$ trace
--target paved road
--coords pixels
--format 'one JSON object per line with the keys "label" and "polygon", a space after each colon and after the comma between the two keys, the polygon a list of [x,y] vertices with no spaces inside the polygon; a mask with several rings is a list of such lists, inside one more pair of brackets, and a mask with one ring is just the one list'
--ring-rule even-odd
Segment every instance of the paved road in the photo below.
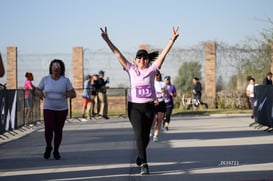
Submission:
{"label": "paved road", "polygon": [[[174,180],[197,181],[254,181],[261,180],[265,181],[273,180],[273,133],[262,131],[266,128],[257,129],[247,126],[252,122],[248,116],[236,115],[238,116],[210,116],[188,117],[173,117],[172,120],[170,130],[161,134],[159,138],[159,142],[150,142],[148,150],[148,157],[151,175],[145,176],[139,176],[139,169],[135,164],[135,149],[134,138],[131,126],[126,118],[112,118],[108,120],[96,120],[84,122],[80,122],[76,120],[69,120],[65,126],[63,141],[60,149],[62,160],[44,160],[42,156],[44,151],[43,125],[22,131],[17,131],[17,134],[7,140],[1,139],[0,150],[0,181],[18,181],[22,180],[33,181],[40,181],[45,180],[56,181],[93,180],[104,181],[108,180],[121,181],[170,181]],[[18,136],[26,133],[28,133],[24,136]]]}

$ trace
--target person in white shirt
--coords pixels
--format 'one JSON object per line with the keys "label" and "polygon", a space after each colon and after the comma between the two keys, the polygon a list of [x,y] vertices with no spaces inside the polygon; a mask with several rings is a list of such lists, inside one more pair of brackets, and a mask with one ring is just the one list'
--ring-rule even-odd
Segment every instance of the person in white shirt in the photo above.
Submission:
{"label": "person in white shirt", "polygon": [[155,78],[154,87],[155,87],[156,95],[158,103],[159,104],[155,105],[155,114],[153,123],[152,128],[151,137],[153,133],[153,141],[156,142],[158,141],[158,135],[159,135],[162,124],[166,110],[166,105],[164,99],[164,95],[168,92],[167,87],[165,83],[162,79],[162,77],[160,71],[157,71]]}
{"label": "person in white shirt", "polygon": [[246,94],[249,99],[250,104],[252,109],[252,113],[251,118],[253,119],[255,117],[254,106],[255,99],[254,96],[254,86],[258,85],[256,84],[255,83],[255,79],[252,77],[250,77],[249,80],[249,84],[247,86],[246,90]]}

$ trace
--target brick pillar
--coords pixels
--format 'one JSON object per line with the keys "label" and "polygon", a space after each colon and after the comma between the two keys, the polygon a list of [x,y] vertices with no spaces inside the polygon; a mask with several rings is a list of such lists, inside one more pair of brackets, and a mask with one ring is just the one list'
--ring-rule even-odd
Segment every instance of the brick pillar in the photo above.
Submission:
{"label": "brick pillar", "polygon": [[73,79],[73,86],[75,89],[77,96],[72,102],[72,106],[73,110],[81,110],[81,97],[83,85],[83,80],[84,82],[83,75],[83,61],[84,63],[83,56],[83,47],[73,47],[72,61]]}
{"label": "brick pillar", "polygon": [[148,44],[140,44],[138,48],[140,49],[144,49],[148,51],[149,53],[150,49],[150,45]]}
{"label": "brick pillar", "polygon": [[17,89],[17,82],[18,84],[17,77],[17,47],[7,47],[7,72],[7,88],[10,89]]}
{"label": "brick pillar", "polygon": [[208,102],[210,107],[215,108],[216,92],[216,44],[215,42],[205,43],[205,75],[206,79],[205,80],[205,93],[204,98],[206,103],[206,101]]}

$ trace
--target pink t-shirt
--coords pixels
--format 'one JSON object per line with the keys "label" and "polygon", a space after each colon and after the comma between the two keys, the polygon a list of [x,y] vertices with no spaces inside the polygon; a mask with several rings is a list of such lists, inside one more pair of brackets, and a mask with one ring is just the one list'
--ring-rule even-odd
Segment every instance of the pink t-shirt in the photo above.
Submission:
{"label": "pink t-shirt", "polygon": [[142,69],[143,70],[137,68],[137,65],[133,64],[132,64],[128,62],[127,65],[126,69],[125,69],[129,76],[130,82],[130,87],[128,95],[128,102],[137,103],[147,103],[155,100],[156,99],[156,95],[154,85],[154,80],[156,72],[158,69],[155,63],[154,63],[150,66],[148,68]]}
{"label": "pink t-shirt", "polygon": [[30,80],[26,80],[24,85],[24,89],[25,95],[24,93],[24,98],[27,99],[30,97],[31,91],[31,87],[32,85]]}

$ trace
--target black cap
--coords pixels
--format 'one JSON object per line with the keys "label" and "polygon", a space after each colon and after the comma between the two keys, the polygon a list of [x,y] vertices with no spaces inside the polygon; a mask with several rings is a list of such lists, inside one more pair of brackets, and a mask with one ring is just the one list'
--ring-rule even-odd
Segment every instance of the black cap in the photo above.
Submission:
{"label": "black cap", "polygon": [[105,71],[101,70],[100,69],[99,74],[104,74],[104,72]]}
{"label": "black cap", "polygon": [[171,78],[171,77],[167,75],[167,76],[164,77],[164,80],[170,80]]}
{"label": "black cap", "polygon": [[87,75],[86,78],[86,80],[91,78],[92,76],[91,75]]}
{"label": "black cap", "polygon": [[142,49],[138,50],[136,54],[136,58],[141,57],[148,57],[148,53],[145,49]]}

